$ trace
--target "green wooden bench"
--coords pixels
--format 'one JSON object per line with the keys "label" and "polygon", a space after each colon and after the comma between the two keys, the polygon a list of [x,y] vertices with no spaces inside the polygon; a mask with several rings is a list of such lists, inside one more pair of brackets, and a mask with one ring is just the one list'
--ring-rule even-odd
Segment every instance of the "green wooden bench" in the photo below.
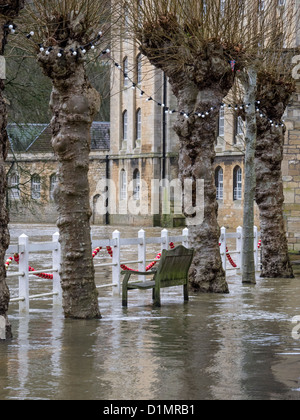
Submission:
{"label": "green wooden bench", "polygon": [[[154,306],[160,306],[160,289],[162,288],[182,285],[184,290],[184,300],[188,302],[188,274],[194,255],[194,250],[185,248],[185,247],[181,245],[171,250],[163,250],[157,269],[153,269],[147,272],[129,271],[122,271],[121,274],[125,275],[123,280],[122,291],[122,305],[126,307],[128,299],[128,290],[139,289],[153,289],[153,294],[152,294]],[[151,280],[140,282],[142,281],[129,283],[131,275],[137,275],[154,276]]]}

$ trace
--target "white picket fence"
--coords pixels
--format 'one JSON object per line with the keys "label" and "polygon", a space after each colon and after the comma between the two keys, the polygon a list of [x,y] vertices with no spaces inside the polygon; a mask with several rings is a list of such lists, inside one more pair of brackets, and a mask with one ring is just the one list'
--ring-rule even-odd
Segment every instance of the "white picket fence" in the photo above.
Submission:
{"label": "white picket fence", "polygon": [[[21,312],[29,312],[29,300],[47,297],[53,297],[53,304],[61,304],[62,293],[59,272],[61,256],[59,240],[59,233],[57,232],[52,237],[52,242],[34,243],[30,243],[28,235],[22,234],[18,239],[18,244],[10,246],[7,252],[9,256],[16,253],[19,253],[19,264],[18,271],[8,272],[7,275],[8,280],[13,277],[18,277],[19,281],[18,297],[11,299],[11,302],[19,302],[19,308]],[[94,249],[98,247],[105,248],[109,246],[114,251],[110,263],[94,263],[95,268],[112,267],[112,282],[97,286],[99,288],[112,287],[113,294],[119,295],[121,287],[121,271],[120,266],[128,264],[135,265],[139,271],[145,271],[147,264],[154,259],[147,259],[147,245],[152,244],[158,244],[161,250],[169,248],[170,241],[176,244],[180,243],[187,248],[189,247],[189,231],[187,228],[182,231],[182,235],[172,236],[167,229],[162,229],[160,237],[146,237],[146,233],[142,228],[138,233],[138,238],[122,238],[121,233],[117,230],[114,231],[111,239],[97,240],[92,240],[92,248]],[[239,272],[241,268],[242,242],[242,238],[243,232],[240,226],[235,233],[228,233],[225,228],[221,228],[220,246],[220,250],[223,266],[227,273],[233,269]],[[30,253],[38,253],[46,251],[52,252],[52,267],[34,271],[35,274],[44,273],[52,273],[53,277],[52,292],[30,295],[30,280],[37,277],[29,269],[30,257]],[[137,260],[124,261],[121,259],[122,249],[126,246],[137,246]],[[236,250],[230,250],[230,255],[234,258],[237,268],[231,267],[226,254],[227,241],[232,238],[236,238]],[[258,271],[259,267],[258,232],[255,226],[254,232],[255,242],[254,250],[255,264]],[[144,276],[139,276],[139,280],[144,280]]]}

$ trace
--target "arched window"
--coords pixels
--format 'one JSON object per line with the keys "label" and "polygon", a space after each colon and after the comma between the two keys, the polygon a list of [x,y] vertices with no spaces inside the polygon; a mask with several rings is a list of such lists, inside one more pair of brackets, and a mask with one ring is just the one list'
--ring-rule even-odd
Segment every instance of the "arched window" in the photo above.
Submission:
{"label": "arched window", "polygon": [[234,169],[233,174],[233,200],[241,200],[242,198],[242,171],[240,167],[238,166],[237,165]]}
{"label": "arched window", "polygon": [[31,198],[35,200],[39,200],[41,197],[41,183],[40,176],[35,174],[35,175],[32,176],[31,181]]}
{"label": "arched window", "polygon": [[56,174],[52,174],[50,177],[50,201],[54,201],[54,192],[55,188],[57,185],[58,181],[57,176]]}
{"label": "arched window", "polygon": [[127,177],[126,172],[123,168],[120,173],[120,200],[126,200],[127,198]]}
{"label": "arched window", "polygon": [[123,119],[122,123],[123,137],[123,141],[127,141],[128,135],[128,112],[129,111],[125,110],[122,117]]}
{"label": "arched window", "polygon": [[223,170],[221,167],[217,167],[215,171],[215,182],[217,193],[217,200],[223,200],[224,193],[223,182]]}
{"label": "arched window", "polygon": [[140,200],[140,171],[137,169],[136,168],[133,174],[133,199],[136,200]]}
{"label": "arched window", "polygon": [[142,124],[142,114],[141,109],[138,109],[136,113],[136,140],[141,140]]}
{"label": "arched window", "polygon": [[9,180],[10,194],[10,199],[13,200],[19,200],[20,198],[20,191],[19,187],[20,179],[18,174],[16,173],[12,175],[11,176]]}

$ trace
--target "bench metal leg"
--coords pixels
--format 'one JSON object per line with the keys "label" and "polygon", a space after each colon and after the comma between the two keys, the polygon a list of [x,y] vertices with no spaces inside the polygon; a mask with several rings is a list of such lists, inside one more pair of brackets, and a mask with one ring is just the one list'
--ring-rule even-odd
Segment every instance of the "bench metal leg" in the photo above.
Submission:
{"label": "bench metal leg", "polygon": [[188,289],[188,285],[186,283],[183,287],[184,299],[184,301],[188,301],[189,299]]}
{"label": "bench metal leg", "polygon": [[130,278],[131,273],[129,271],[125,276],[123,280],[122,291],[122,305],[123,307],[127,307],[128,303],[128,287],[127,289],[128,282]]}
{"label": "bench metal leg", "polygon": [[160,293],[160,287],[156,285],[154,289],[153,290],[153,304],[155,307],[159,307],[161,306]]}

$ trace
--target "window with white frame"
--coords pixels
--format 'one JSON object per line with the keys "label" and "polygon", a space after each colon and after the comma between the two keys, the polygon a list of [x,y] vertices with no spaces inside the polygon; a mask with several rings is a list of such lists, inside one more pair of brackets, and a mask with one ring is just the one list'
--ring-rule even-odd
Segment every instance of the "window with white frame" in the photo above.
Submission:
{"label": "window with white frame", "polygon": [[223,200],[224,189],[223,186],[223,170],[221,167],[217,167],[215,173],[215,182],[217,193],[217,200]]}
{"label": "window with white frame", "polygon": [[218,136],[220,137],[224,137],[225,133],[225,113],[224,108],[220,108],[219,117],[218,132]]}
{"label": "window with white frame", "polygon": [[120,200],[126,200],[127,198],[127,177],[126,172],[123,168],[120,173]]}
{"label": "window with white frame", "polygon": [[20,191],[19,187],[20,179],[18,174],[12,174],[9,180],[10,194],[10,199],[13,200],[19,200],[20,198]]}
{"label": "window with white frame", "polygon": [[137,169],[136,169],[133,174],[133,199],[136,200],[140,200],[140,180],[141,182],[140,171]]}
{"label": "window with white frame", "polygon": [[225,12],[226,2],[226,0],[220,0],[220,12],[221,16],[224,16]]}
{"label": "window with white frame", "polygon": [[234,169],[233,174],[233,200],[241,200],[242,198],[242,171],[240,167],[238,166],[237,165]]}
{"label": "window with white frame", "polygon": [[238,116],[236,122],[236,134],[239,136],[243,136],[244,134],[245,128],[245,124],[241,116]]}
{"label": "window with white frame", "polygon": [[57,176],[56,174],[52,174],[50,178],[50,201],[54,201],[54,191],[57,185],[58,181]]}
{"label": "window with white frame", "polygon": [[263,12],[265,9],[265,0],[259,0],[258,7],[259,12]]}
{"label": "window with white frame", "polygon": [[122,124],[123,132],[123,141],[127,141],[128,135],[128,112],[126,109],[123,113],[123,120]]}
{"label": "window with white frame", "polygon": [[40,176],[35,174],[35,175],[32,176],[31,181],[31,198],[35,200],[39,200],[41,197],[41,181]]}
{"label": "window with white frame", "polygon": [[137,64],[136,62],[137,70],[137,84],[140,85],[141,85],[142,81],[142,54],[139,54],[137,57]]}
{"label": "window with white frame", "polygon": [[137,11],[138,23],[138,27],[141,28],[143,24],[143,2],[142,0],[138,0]]}
{"label": "window with white frame", "polygon": [[142,114],[141,109],[138,109],[136,113],[136,138],[137,140],[141,140],[142,124]]}

